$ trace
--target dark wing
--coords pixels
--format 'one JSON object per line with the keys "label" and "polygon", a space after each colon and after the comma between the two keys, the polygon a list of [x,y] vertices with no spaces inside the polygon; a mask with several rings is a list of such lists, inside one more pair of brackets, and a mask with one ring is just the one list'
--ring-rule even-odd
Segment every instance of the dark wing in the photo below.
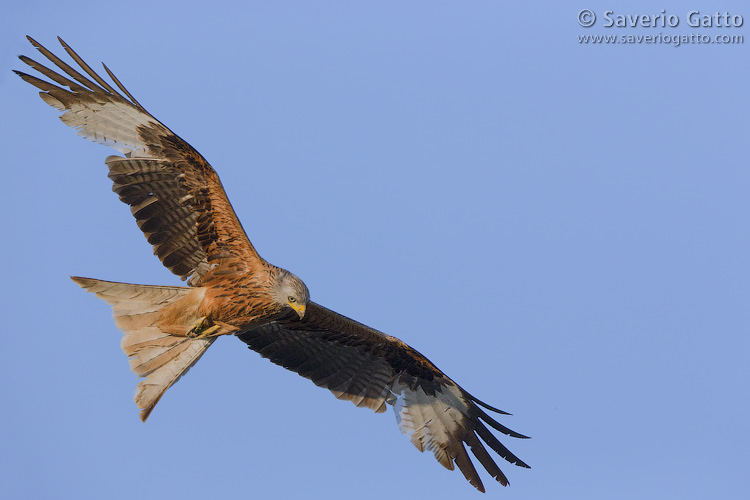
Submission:
{"label": "dark wing", "polygon": [[311,302],[302,321],[277,321],[238,335],[248,346],[273,362],[312,380],[316,385],[329,389],[337,398],[350,401],[359,407],[366,407],[378,412],[384,412],[387,404],[393,405],[399,427],[420,451],[429,450],[442,465],[451,470],[457,465],[469,482],[484,493],[484,487],[465,448],[466,444],[483,467],[501,484],[508,485],[507,479],[483,445],[482,441],[508,462],[524,467],[529,467],[513,454],[487,429],[486,424],[509,436],[526,438],[495,421],[481,407],[500,413],[505,413],[481,402],[466,392],[418,352],[401,341],[352,320]]}
{"label": "dark wing", "polygon": [[35,48],[58,68],[53,70],[25,56],[19,56],[22,61],[55,84],[16,70],[20,77],[41,90],[40,95],[45,102],[63,113],[60,117],[63,122],[91,141],[110,146],[124,153],[126,157],[109,157],[106,161],[114,184],[113,189],[130,208],[141,230],[154,248],[154,252],[168,269],[193,285],[205,284],[211,280],[245,272],[263,263],[246,235],[227,197],[216,172],[198,152],[146,111],[124,87],[105,65],[104,68],[120,92],[97,74],[60,38],[61,45],[88,77],[67,64],[34,40],[28,37]]}

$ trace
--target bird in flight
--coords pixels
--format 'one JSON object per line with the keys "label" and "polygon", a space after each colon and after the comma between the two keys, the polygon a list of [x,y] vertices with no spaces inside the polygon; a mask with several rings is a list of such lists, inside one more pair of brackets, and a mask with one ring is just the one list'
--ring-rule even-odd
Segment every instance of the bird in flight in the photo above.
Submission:
{"label": "bird in flight", "polygon": [[131,284],[76,277],[72,281],[111,304],[115,323],[123,333],[121,345],[133,372],[141,378],[134,398],[144,423],[164,393],[198,361],[218,337],[232,334],[272,362],[309,379],[341,399],[380,413],[392,405],[400,431],[409,436],[416,449],[431,451],[439,463],[452,471],[456,465],[471,484],[484,493],[483,484],[465,446],[494,479],[506,486],[509,482],[482,442],[507,461],[520,467],[529,467],[506,448],[486,426],[516,438],[527,438],[499,423],[486,412],[508,414],[473,397],[416,350],[399,340],[339,314],[311,301],[308,288],[297,276],[264,260],[250,242],[225,193],[217,173],[201,154],[149,113],[103,64],[115,88],[83,61],[62,39],[58,39],[79,70],[66,63],[29,36],[30,43],[57,68],[52,69],[24,55],[19,58],[48,81],[20,71],[14,71],[25,81],[39,89],[42,100],[63,114],[59,118],[88,140],[109,146],[123,154],[105,159],[115,194],[129,207],[137,223],[163,265],[186,282],[188,286],[160,286]]}

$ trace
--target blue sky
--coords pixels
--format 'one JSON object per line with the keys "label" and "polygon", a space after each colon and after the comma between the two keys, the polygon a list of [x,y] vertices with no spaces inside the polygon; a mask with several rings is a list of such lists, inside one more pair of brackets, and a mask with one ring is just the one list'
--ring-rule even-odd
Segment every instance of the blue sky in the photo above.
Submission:
{"label": "blue sky", "polygon": [[[0,496],[7,498],[363,498],[420,494],[436,498],[480,498],[458,472],[447,472],[428,455],[420,455],[396,427],[392,411],[380,416],[354,407],[259,357],[234,338],[222,338],[160,402],[147,424],[141,423],[131,397],[135,386],[106,305],[77,288],[69,274],[136,283],[179,284],[155,259],[127,210],[111,192],[103,160],[111,151],[76,137],[11,69],[23,67],[15,55],[33,55],[26,33],[55,50],[58,34],[93,66],[103,60],[145,107],[200,151],[217,169],[250,238],[265,258],[301,276],[315,301],[409,342],[474,395],[514,414],[501,422],[534,439],[502,441],[533,468],[502,467],[512,484],[505,490],[483,475],[490,496],[513,498],[737,498],[747,491],[750,290],[749,50],[748,44],[580,44],[578,35],[749,34],[750,9],[744,2],[580,2],[563,5],[433,2],[283,2],[122,4],[7,1],[0,9],[3,181],[2,307]],[[682,18],[678,28],[603,28],[603,12],[655,15],[663,9]],[[743,15],[742,28],[689,28],[684,17],[692,10]],[[586,7],[599,16],[598,25],[582,29],[576,15]]]}

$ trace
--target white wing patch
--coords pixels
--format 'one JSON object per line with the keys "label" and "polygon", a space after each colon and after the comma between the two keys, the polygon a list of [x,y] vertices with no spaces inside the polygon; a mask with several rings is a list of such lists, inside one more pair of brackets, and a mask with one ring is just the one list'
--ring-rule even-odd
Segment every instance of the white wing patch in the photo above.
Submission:
{"label": "white wing patch", "polygon": [[102,78],[71,49],[62,39],[58,39],[68,54],[88,76],[83,75],[30,37],[27,37],[36,49],[63,72],[59,73],[26,56],[19,56],[22,61],[54,82],[54,84],[19,71],[14,71],[23,79],[41,90],[40,96],[49,105],[64,113],[59,117],[65,124],[76,129],[78,134],[94,142],[109,146],[131,157],[149,156],[148,148],[138,133],[139,127],[149,127],[158,126],[167,130],[137,102],[108,68],[104,67],[111,79],[123,94],[119,92]]}
{"label": "white wing patch", "polygon": [[151,122],[156,122],[154,118],[125,102],[119,102],[100,91],[99,99],[93,102],[80,100],[66,103],[46,92],[40,92],[40,96],[47,104],[60,111],[65,111],[60,117],[61,121],[76,130],[78,135],[94,142],[108,146],[130,156],[149,156],[147,147],[137,133],[137,128],[141,126],[149,126]]}
{"label": "white wing patch", "polygon": [[453,470],[456,453],[452,451],[453,443],[460,440],[465,431],[466,414],[468,407],[463,401],[457,387],[445,386],[433,395],[427,395],[419,385],[415,391],[399,383],[393,383],[392,392],[394,397],[393,406],[399,428],[401,432],[409,436],[411,441],[419,451],[429,450],[444,467]]}

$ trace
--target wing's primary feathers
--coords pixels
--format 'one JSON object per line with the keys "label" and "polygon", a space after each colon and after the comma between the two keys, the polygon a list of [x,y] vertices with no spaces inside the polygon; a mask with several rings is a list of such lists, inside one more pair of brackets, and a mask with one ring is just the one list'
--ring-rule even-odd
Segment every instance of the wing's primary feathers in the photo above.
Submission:
{"label": "wing's primary feathers", "polygon": [[59,85],[54,85],[33,76],[16,71],[24,80],[43,91],[39,94],[45,102],[56,109],[64,112],[60,118],[65,124],[78,130],[78,134],[94,142],[112,147],[124,154],[135,156],[149,156],[148,147],[138,133],[138,127],[152,123],[163,126],[138,103],[130,95],[109,70],[105,67],[106,71],[120,89],[130,100],[124,97],[93,71],[61,38],[57,38],[66,51],[96,83],[92,81],[63,61],[31,37],[27,37],[34,47],[61,70],[64,74],[59,73],[25,56],[19,56],[22,61]]}

